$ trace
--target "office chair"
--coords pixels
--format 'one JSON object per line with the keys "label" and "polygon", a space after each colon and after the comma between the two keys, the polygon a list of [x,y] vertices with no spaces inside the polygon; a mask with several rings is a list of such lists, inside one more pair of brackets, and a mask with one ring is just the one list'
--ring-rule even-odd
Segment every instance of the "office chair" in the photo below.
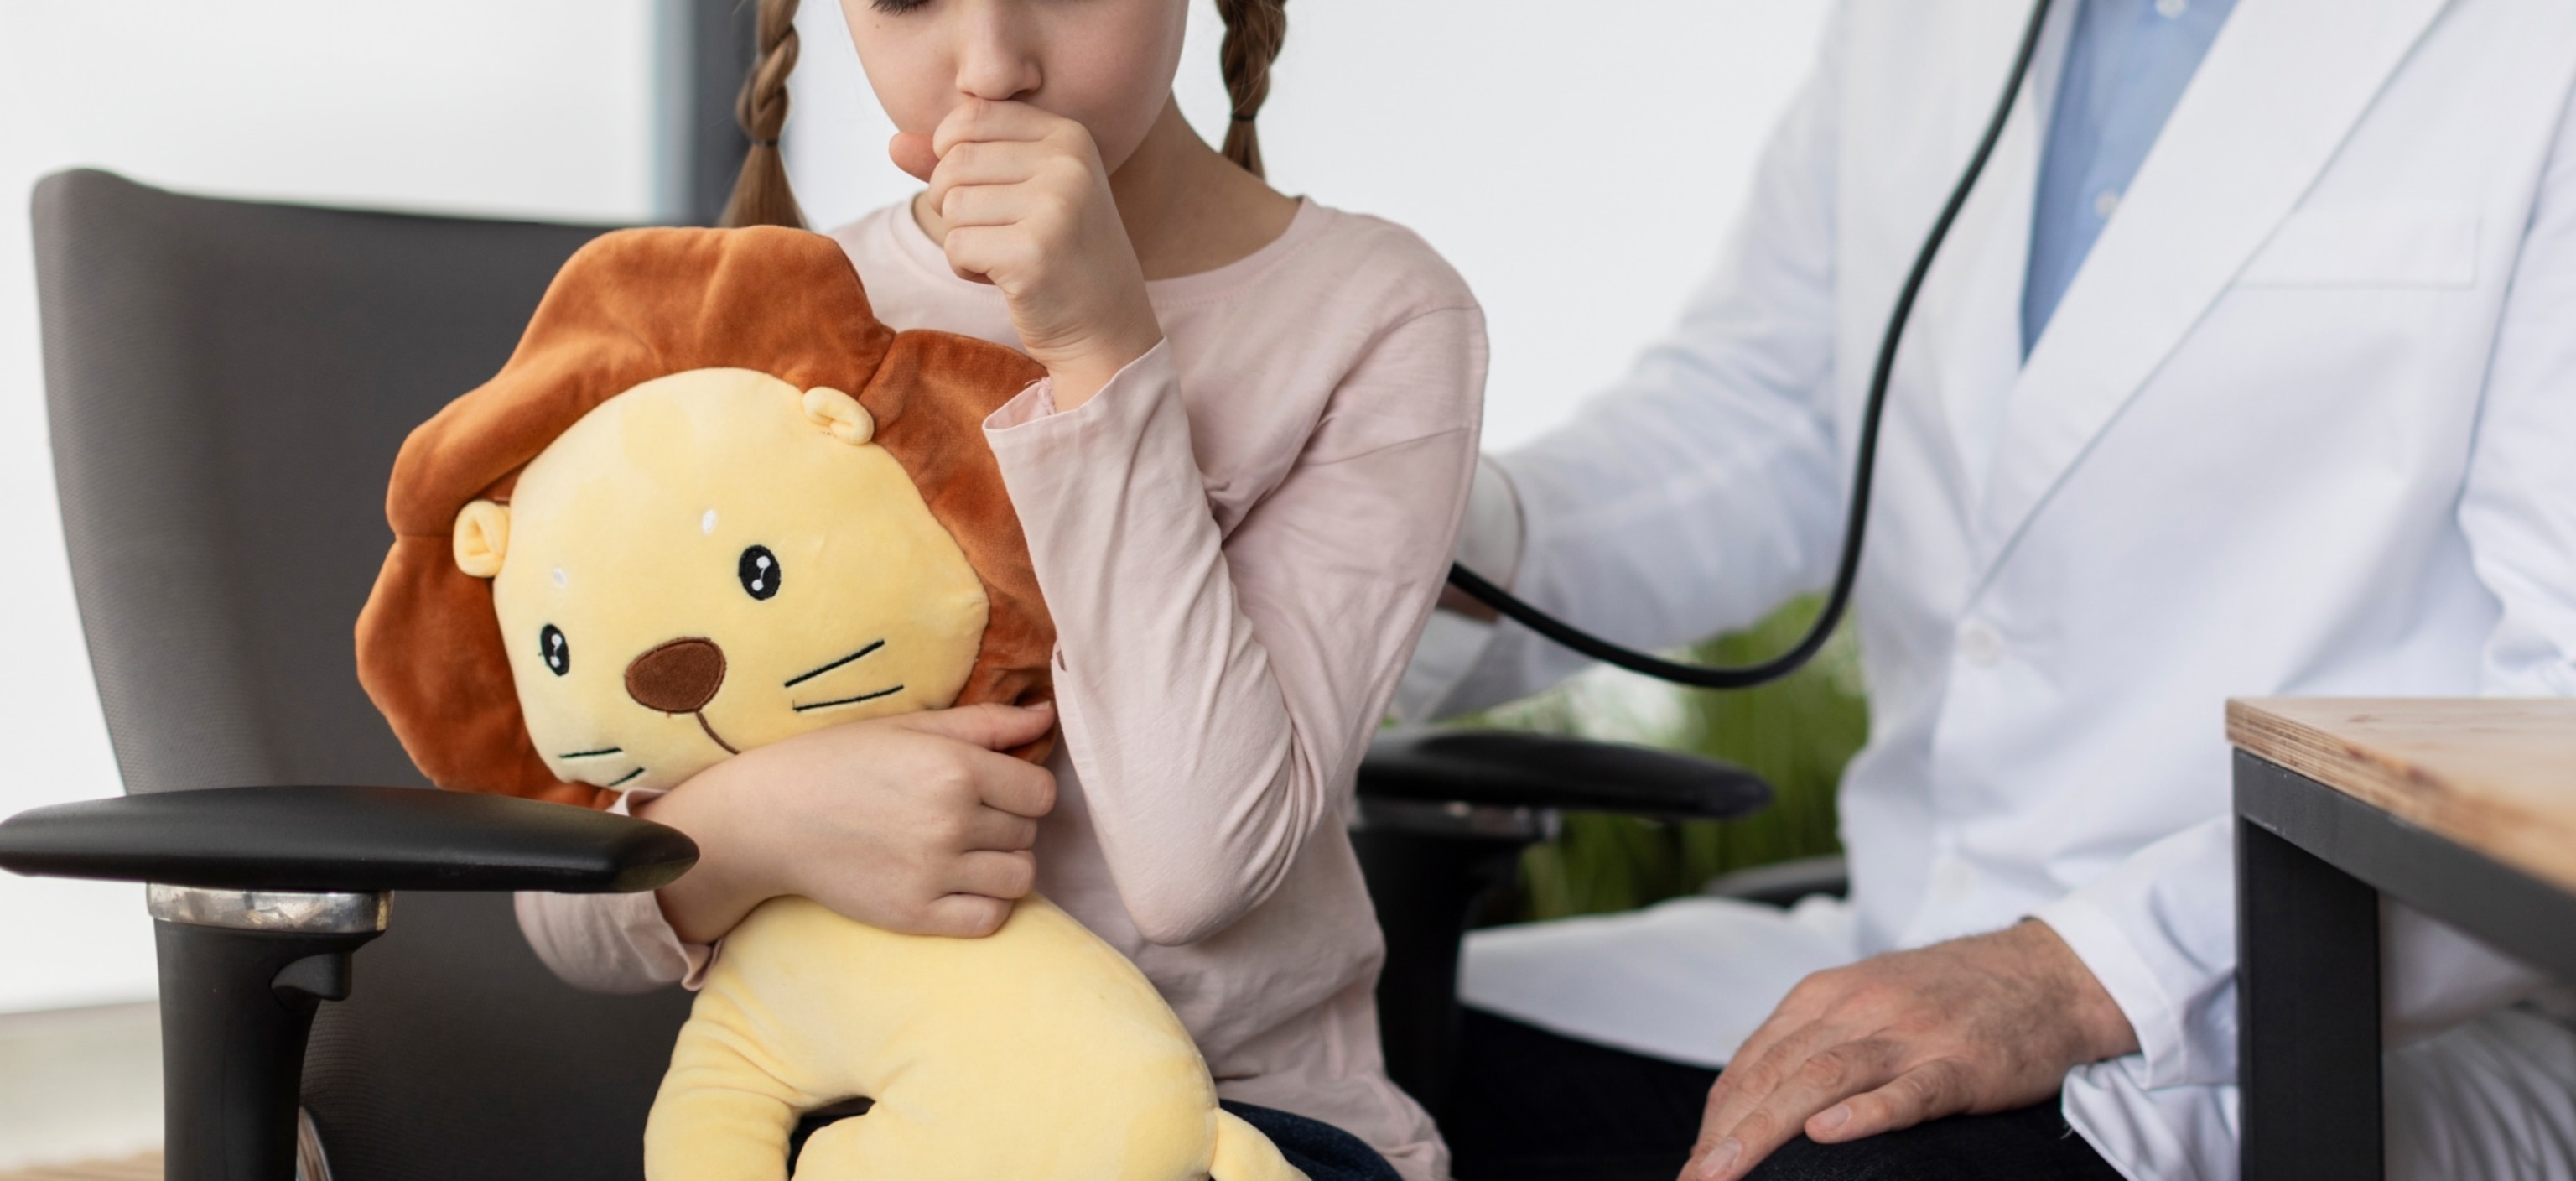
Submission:
{"label": "office chair", "polygon": [[[127,797],[40,809],[0,823],[0,868],[149,882],[160,944],[171,1179],[282,1181],[295,1173],[298,1098],[306,1118],[306,1181],[448,1181],[460,1177],[630,1180],[640,1174],[642,1125],[689,998],[677,989],[626,998],[577,993],[542,968],[515,929],[508,889],[643,890],[675,878],[696,856],[686,837],[650,823],[551,805],[413,790],[425,786],[355,681],[351,631],[388,541],[381,499],[394,456],[408,430],[500,367],[559,264],[603,228],[354,212],[175,195],[92,170],[46,178],[33,201],[50,424],[75,592]],[[1523,734],[1415,731],[1381,737],[1362,771],[1356,839],[1390,951],[1379,1000],[1391,1068],[1400,1083],[1437,1104],[1454,1030],[1457,944],[1479,900],[1564,807],[1729,819],[1767,804],[1768,786],[1739,768],[1687,756]]]}

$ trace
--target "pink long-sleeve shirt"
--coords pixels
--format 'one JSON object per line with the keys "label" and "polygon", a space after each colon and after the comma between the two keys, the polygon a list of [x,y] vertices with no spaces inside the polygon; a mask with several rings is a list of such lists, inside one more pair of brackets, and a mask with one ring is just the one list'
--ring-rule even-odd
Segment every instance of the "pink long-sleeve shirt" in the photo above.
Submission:
{"label": "pink long-sleeve shirt", "polygon": [[[1252,255],[1214,271],[1147,284],[1166,339],[1077,409],[1058,413],[1040,382],[986,422],[1058,631],[1056,685],[1063,735],[1052,762],[1060,796],[1037,841],[1038,888],[1137,963],[1192,1031],[1226,1097],[1319,1118],[1367,1139],[1410,1181],[1441,1181],[1447,1157],[1427,1116],[1384,1075],[1372,995],[1384,949],[1346,829],[1356,768],[1440,587],[1475,461],[1486,348],[1481,312],[1461,279],[1419,238],[1393,224],[1304,202],[1284,235]],[[679,941],[650,895],[521,895],[520,923],[543,960],[573,984],[616,992],[698,980],[712,951]],[[958,278],[901,204],[837,231],[885,322],[1018,344],[997,291]]]}

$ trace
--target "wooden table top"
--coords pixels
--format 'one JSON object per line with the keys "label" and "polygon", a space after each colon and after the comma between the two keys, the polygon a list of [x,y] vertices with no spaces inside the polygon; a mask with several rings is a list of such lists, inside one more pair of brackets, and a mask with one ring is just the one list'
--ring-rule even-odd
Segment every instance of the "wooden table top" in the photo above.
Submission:
{"label": "wooden table top", "polygon": [[2576,893],[2576,699],[2444,699],[2283,698],[2235,700],[2228,704],[2228,735],[2234,745],[2547,882]]}

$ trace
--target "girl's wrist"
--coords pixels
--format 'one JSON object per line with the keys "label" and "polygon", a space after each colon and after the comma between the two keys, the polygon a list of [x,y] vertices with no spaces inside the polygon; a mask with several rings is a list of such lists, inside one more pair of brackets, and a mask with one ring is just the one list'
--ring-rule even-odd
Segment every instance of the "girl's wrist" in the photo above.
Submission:
{"label": "girl's wrist", "polygon": [[1051,399],[1058,412],[1072,411],[1085,404],[1121,372],[1158,346],[1163,340],[1158,324],[1149,330],[1129,330],[1116,338],[1106,339],[1058,354],[1039,358],[1049,371]]}
{"label": "girl's wrist", "polygon": [[665,918],[684,941],[711,944],[762,901],[790,890],[784,883],[770,880],[786,868],[780,858],[762,856],[733,820],[757,811],[727,804],[737,786],[721,764],[638,810],[639,815],[681,830],[700,846],[701,861],[678,881],[656,892]]}

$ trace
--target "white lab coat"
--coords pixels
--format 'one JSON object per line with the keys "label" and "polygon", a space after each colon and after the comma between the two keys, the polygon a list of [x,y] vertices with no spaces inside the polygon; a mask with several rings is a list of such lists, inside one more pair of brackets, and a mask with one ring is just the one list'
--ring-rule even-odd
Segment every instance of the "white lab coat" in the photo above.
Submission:
{"label": "white lab coat", "polygon": [[[2561,0],[2241,0],[2039,342],[2022,358],[2017,322],[2044,117],[2072,3],[1918,307],[1892,390],[1856,612],[1874,733],[1843,782],[1840,817],[1855,876],[1850,907],[1808,910],[1767,937],[1718,905],[1495,935],[1470,947],[1469,998],[1614,1044],[1721,1062],[1797,972],[1728,971],[1775,944],[1803,968],[2043,917],[2081,954],[2137,1028],[2144,1053],[2069,1076],[2069,1118],[2132,1178],[2234,1177],[2234,939],[2224,700],[2235,695],[2576,694],[2576,311],[2576,7]],[[1540,605],[1628,643],[1663,648],[1748,622],[1831,576],[1860,405],[1892,296],[1996,99],[2027,7],[2016,0],[1847,0],[1829,32],[1819,68],[1768,149],[1744,223],[1677,327],[1571,426],[1501,461],[1524,522],[1514,588]],[[2457,1021],[2532,982],[2466,941],[2399,920],[2395,995],[2419,1022]],[[1461,709],[1530,691],[1577,666],[1543,641],[1507,625],[1475,657],[1447,705]],[[2560,1137],[2552,1125],[2428,1151],[2460,1174],[2565,1175],[2514,1136]]]}

